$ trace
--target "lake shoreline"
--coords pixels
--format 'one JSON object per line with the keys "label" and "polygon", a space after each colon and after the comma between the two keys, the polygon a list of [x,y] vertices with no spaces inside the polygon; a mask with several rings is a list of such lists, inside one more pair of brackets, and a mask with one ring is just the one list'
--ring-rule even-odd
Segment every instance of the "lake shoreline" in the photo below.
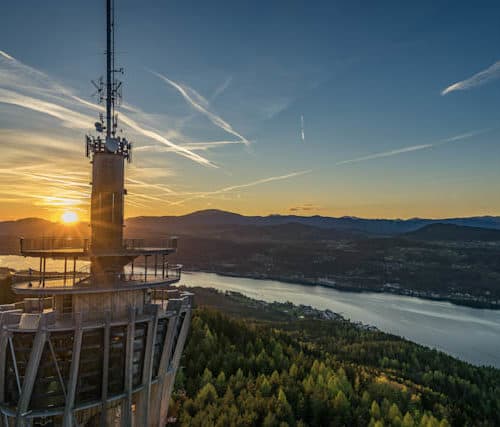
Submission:
{"label": "lake shoreline", "polygon": [[500,337],[500,310],[479,309],[462,306],[443,301],[436,301],[415,297],[401,296],[393,293],[357,292],[341,291],[332,287],[306,285],[295,282],[270,280],[263,278],[254,278],[187,269],[179,285],[186,288],[199,287],[213,288],[221,291],[237,292],[255,300],[308,306],[321,310],[329,309],[350,322],[373,326],[382,331],[428,347],[442,351],[454,357],[477,366],[492,366],[500,369],[500,359],[498,355],[498,345]]}
{"label": "lake shoreline", "polygon": [[499,311],[500,305],[491,302],[487,302],[464,300],[443,296],[434,296],[422,294],[421,292],[410,289],[397,289],[391,288],[391,290],[385,289],[369,289],[346,285],[330,284],[318,282],[317,279],[297,279],[284,276],[266,275],[260,275],[249,273],[238,273],[222,272],[214,270],[197,269],[189,268],[191,269],[182,271],[186,273],[194,273],[198,272],[215,274],[224,277],[229,277],[249,279],[278,281],[286,283],[307,286],[317,286],[336,290],[341,292],[358,293],[370,293],[396,295],[407,297],[418,298],[431,301],[439,301],[448,302],[454,305],[477,309]]}

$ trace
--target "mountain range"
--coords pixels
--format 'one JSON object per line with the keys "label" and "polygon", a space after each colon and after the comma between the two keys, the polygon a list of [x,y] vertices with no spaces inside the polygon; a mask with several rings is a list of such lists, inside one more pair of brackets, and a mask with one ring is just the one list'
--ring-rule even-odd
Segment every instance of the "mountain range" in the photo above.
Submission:
{"label": "mountain range", "polygon": [[[231,229],[239,229],[249,233],[258,232],[260,227],[278,227],[275,231],[284,236],[289,232],[309,234],[313,232],[322,235],[328,235],[332,238],[383,236],[407,235],[414,237],[419,236],[412,233],[430,225],[443,224],[456,226],[447,229],[447,237],[457,233],[466,236],[473,237],[478,233],[461,233],[457,227],[471,227],[485,229],[500,230],[500,217],[490,216],[439,219],[414,218],[410,219],[371,219],[352,217],[303,216],[291,215],[247,216],[219,210],[203,210],[180,216],[146,216],[127,218],[125,234],[131,237],[161,233],[167,235],[180,234],[205,233],[208,229],[212,232]],[[23,237],[62,235],[70,233],[82,235],[88,235],[88,224],[82,223],[70,227],[38,218],[27,218],[18,220],[0,222],[0,236],[25,236]],[[427,236],[419,235],[428,238],[439,229],[430,227],[427,231]],[[442,227],[439,232],[443,232]]]}
{"label": "mountain range", "polygon": [[500,230],[500,217],[489,216],[457,218],[435,219],[416,218],[408,219],[370,219],[351,217],[304,216],[290,215],[247,216],[219,210],[204,210],[181,216],[141,217],[127,219],[127,227],[150,227],[154,228],[158,226],[183,229],[188,228],[192,229],[200,227],[217,227],[234,225],[257,226],[265,226],[295,223],[319,228],[340,230],[377,235],[394,235],[406,233],[417,230],[427,225],[440,223]]}

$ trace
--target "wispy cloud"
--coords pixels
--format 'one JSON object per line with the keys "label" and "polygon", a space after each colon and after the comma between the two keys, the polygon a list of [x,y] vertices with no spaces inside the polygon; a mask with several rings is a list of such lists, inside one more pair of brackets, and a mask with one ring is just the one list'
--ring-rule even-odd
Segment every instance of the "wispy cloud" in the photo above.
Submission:
{"label": "wispy cloud", "polygon": [[9,104],[25,108],[37,112],[45,114],[60,120],[63,125],[71,128],[84,129],[88,129],[92,119],[91,116],[80,113],[56,103],[43,100],[35,97],[29,96],[10,90],[0,88],[0,103]]}
{"label": "wispy cloud", "polygon": [[306,203],[304,204],[290,207],[288,210],[295,213],[300,212],[305,212],[318,211],[322,209],[321,206],[316,205],[311,203]]}
{"label": "wispy cloud", "polygon": [[[217,168],[218,166],[209,160],[180,145],[174,143],[160,134],[156,130],[148,129],[144,127],[126,114],[122,113],[120,116],[120,121],[129,127],[129,128],[150,139],[158,142],[170,148],[170,151],[174,152],[183,156],[200,164]],[[71,97],[76,101],[88,107],[102,112],[105,109],[101,106],[95,105],[74,95]]]}
{"label": "wispy cloud", "polygon": [[221,85],[216,88],[211,98],[211,100],[212,102],[226,91],[226,90],[231,84],[233,79],[232,76],[229,76]]}
{"label": "wispy cloud", "polygon": [[84,179],[79,173],[69,173],[55,168],[54,165],[50,165],[50,173],[46,172],[47,168],[47,164],[35,165],[12,167],[0,169],[0,174],[3,184],[0,188],[0,195],[4,198],[14,198],[13,203],[25,202],[31,200],[30,204],[53,213],[70,207],[85,212],[88,204],[89,192],[88,179]]}
{"label": "wispy cloud", "polygon": [[132,129],[151,139],[161,143],[170,148],[174,152],[183,156],[200,164],[216,168],[218,167],[216,164],[202,156],[192,151],[187,148],[174,143],[168,139],[158,133],[157,131],[143,128],[142,126],[128,116],[121,114],[120,117],[122,122],[129,126]]}
{"label": "wispy cloud", "polygon": [[[51,217],[69,206],[86,213],[90,194],[88,171],[82,158],[83,153],[82,142],[84,132],[90,130],[96,118],[95,112],[103,112],[103,107],[80,98],[73,89],[59,83],[43,72],[23,63],[4,51],[0,51],[0,107],[14,116],[10,129],[0,129],[0,144],[3,148],[3,164],[16,165],[0,169],[3,184],[0,188],[0,198],[6,203],[21,203],[32,208],[31,214],[38,214],[42,211],[47,211]],[[135,106],[128,104],[124,113],[120,113],[120,121],[124,129],[128,128],[131,139],[151,144],[155,143],[160,152],[171,152],[204,166],[218,167],[202,153],[222,145],[222,143],[210,144],[203,141],[199,147],[174,129],[163,132],[154,129],[154,120],[147,120],[148,126],[141,122],[148,115]],[[164,179],[173,170],[165,164],[165,160],[146,157],[130,168],[128,175],[134,178],[144,176],[151,182]],[[138,208],[150,208],[157,203],[163,203],[166,197],[156,197],[160,189],[173,200],[187,195],[176,196],[174,190],[169,194],[165,185],[146,184],[139,195],[132,193],[126,204]],[[173,135],[184,143],[173,142],[168,135]],[[57,125],[46,124],[47,118],[56,120]],[[155,165],[156,169],[145,172],[148,165]],[[190,94],[199,102],[203,102],[201,96]],[[130,186],[140,186],[138,182],[134,184],[129,181]],[[6,210],[17,208],[4,205]],[[43,131],[37,128],[41,124],[45,127]]]}
{"label": "wispy cloud", "polygon": [[493,129],[484,129],[482,130],[473,131],[457,135],[431,143],[409,146],[387,151],[380,152],[337,162],[336,165],[341,165],[360,162],[370,160],[381,158],[389,157],[406,153],[428,149],[445,144],[467,139],[490,131]]}
{"label": "wispy cloud", "polygon": [[287,180],[293,178],[308,174],[312,172],[312,170],[303,170],[281,175],[263,178],[253,181],[246,183],[233,185],[224,187],[216,190],[196,193],[192,196],[188,198],[170,203],[172,205],[178,205],[183,204],[194,199],[205,198],[227,193],[230,193],[235,191],[257,186],[277,181]]}
{"label": "wispy cloud", "polygon": [[250,146],[250,142],[243,136],[235,130],[233,128],[229,123],[208,109],[208,101],[207,101],[193,89],[189,87],[173,81],[164,75],[152,70],[148,70],[153,74],[177,90],[192,107],[207,117],[213,124],[236,137],[243,143]]}
{"label": "wispy cloud", "polygon": [[452,92],[462,90],[467,90],[475,87],[480,86],[492,80],[496,79],[500,77],[500,61],[498,61],[486,69],[481,71],[466,79],[455,83],[449,86],[442,90],[441,95],[445,95]]}
{"label": "wispy cloud", "polygon": [[[85,131],[89,129],[95,120],[95,112],[102,112],[104,108],[79,97],[74,90],[59,83],[46,74],[19,61],[7,53],[0,51],[0,104],[12,111],[11,106],[23,109],[18,111],[26,129],[0,129],[0,143],[6,150],[3,160],[16,167],[0,168],[0,174],[3,184],[0,189],[0,200],[26,203],[53,214],[69,207],[86,212],[90,190],[88,171],[81,159],[83,149],[77,142]],[[120,121],[124,127],[129,129],[131,136],[143,135],[146,146],[135,148],[139,152],[172,152],[204,166],[218,167],[203,154],[209,150],[241,144],[247,145],[251,143],[229,124],[210,110],[210,102],[193,89],[177,84],[177,89],[196,111],[201,112],[219,127],[234,136],[236,140],[190,141],[181,134],[164,133],[155,129],[156,120],[147,120],[148,127],[141,118],[148,115],[135,106],[128,104],[120,114]],[[211,191],[180,191],[174,186],[164,185],[161,181],[171,174],[171,168],[164,166],[164,160],[148,162],[154,168],[147,173],[144,165],[133,164],[129,170],[127,184],[131,191],[126,203],[141,211],[165,206],[181,205],[192,199],[229,197],[243,189],[295,178],[310,172],[306,170],[262,178],[249,182],[224,186]],[[31,130],[31,123],[40,118],[46,120],[44,116],[55,120],[63,126],[47,126],[44,132]],[[231,83],[230,77],[213,94],[210,101],[223,93]],[[174,143],[168,135],[174,135]],[[175,87],[175,82],[168,83]]]}
{"label": "wispy cloud", "polygon": [[264,102],[260,107],[261,114],[264,120],[269,120],[273,118],[284,111],[287,110],[293,101],[293,99],[288,97],[283,97]]}
{"label": "wispy cloud", "polygon": [[[178,145],[192,151],[205,151],[230,145],[238,145],[242,143],[239,141],[211,141],[207,142],[197,142],[182,144]],[[133,150],[143,152],[169,152],[173,150],[169,147],[165,147],[156,145],[145,145],[140,147],[137,147]]]}
{"label": "wispy cloud", "polygon": [[[21,107],[59,119],[67,127],[82,129],[88,129],[94,120],[89,114],[78,111],[79,107],[103,112],[103,107],[84,100],[76,95],[72,90],[54,81],[44,73],[19,61],[2,51],[0,58],[0,86],[5,87],[0,89],[0,103],[15,105]],[[214,163],[202,156],[176,144],[163,136],[157,131],[144,126],[125,114],[120,114],[121,120],[126,126],[147,138],[167,146],[175,153],[205,166],[217,167]],[[136,112],[140,110],[129,104],[127,110]]]}

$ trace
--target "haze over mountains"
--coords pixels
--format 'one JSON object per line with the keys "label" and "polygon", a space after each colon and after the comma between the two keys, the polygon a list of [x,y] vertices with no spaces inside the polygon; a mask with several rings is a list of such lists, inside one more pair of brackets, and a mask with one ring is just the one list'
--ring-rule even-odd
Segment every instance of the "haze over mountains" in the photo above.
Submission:
{"label": "haze over mountains", "polygon": [[317,228],[341,230],[356,233],[364,233],[374,235],[393,235],[411,232],[430,224],[451,224],[462,226],[496,229],[500,229],[500,217],[487,216],[483,217],[454,218],[442,219],[428,219],[416,218],[404,220],[396,219],[368,219],[352,217],[299,216],[293,215],[247,216],[229,212],[217,210],[204,210],[181,216],[143,217],[131,218],[127,220],[127,227],[149,227],[154,228],[159,226],[177,229],[204,227],[216,227],[236,225],[243,226],[275,226],[294,223]]}
{"label": "haze over mountains", "polygon": [[[500,217],[491,216],[437,219],[414,218],[405,220],[397,219],[371,219],[348,217],[305,216],[289,215],[247,216],[219,210],[203,210],[180,216],[150,216],[127,218],[125,234],[131,237],[147,234],[148,235],[157,233],[182,234],[212,230],[212,232],[230,229],[238,229],[245,234],[252,233],[262,233],[261,227],[266,227],[266,233],[278,234],[285,238],[288,233],[311,235],[316,235],[324,239],[337,238],[349,238],[377,236],[393,236],[408,233],[409,237],[431,238],[434,234],[454,240],[462,236],[465,240],[488,239],[497,240],[493,233],[487,231],[469,230],[464,231],[460,227],[472,227],[479,229],[500,230]],[[25,237],[59,235],[70,232],[82,235],[88,235],[88,224],[82,223],[71,227],[37,218],[26,218],[13,221],[0,221],[0,236],[21,236]],[[443,227],[435,227],[436,223],[456,226],[446,228],[446,234]],[[414,232],[430,225],[425,234]]]}

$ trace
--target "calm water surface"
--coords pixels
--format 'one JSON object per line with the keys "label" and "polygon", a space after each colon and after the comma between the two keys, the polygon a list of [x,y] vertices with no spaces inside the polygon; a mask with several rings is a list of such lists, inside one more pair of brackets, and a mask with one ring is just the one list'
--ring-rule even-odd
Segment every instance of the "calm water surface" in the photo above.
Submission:
{"label": "calm water surface", "polygon": [[[439,349],[461,359],[480,365],[490,365],[500,368],[500,311],[457,306],[450,303],[389,294],[341,292],[330,288],[298,285],[276,281],[226,277],[208,273],[188,273],[184,272],[180,284],[186,286],[212,287],[221,290],[237,291],[249,297],[270,302],[274,301],[308,305],[321,309],[330,309],[353,321],[360,321],[366,324],[374,325],[381,330],[405,337],[415,342]],[[0,265],[16,269],[38,268],[38,260],[14,256],[0,256]],[[47,261],[47,270],[55,271],[63,266],[60,261]]]}
{"label": "calm water surface", "polygon": [[490,365],[500,368],[500,311],[457,306],[450,303],[389,294],[371,293],[357,293],[345,292],[319,286],[304,286],[276,281],[239,278],[219,276],[214,273],[183,273],[181,284],[187,286],[212,287],[221,290],[237,291],[249,297],[270,302],[275,301],[309,305],[321,309],[330,309],[353,321],[360,321],[366,324],[374,325],[383,331],[402,336],[418,343],[439,349],[454,356],[478,365]]}

